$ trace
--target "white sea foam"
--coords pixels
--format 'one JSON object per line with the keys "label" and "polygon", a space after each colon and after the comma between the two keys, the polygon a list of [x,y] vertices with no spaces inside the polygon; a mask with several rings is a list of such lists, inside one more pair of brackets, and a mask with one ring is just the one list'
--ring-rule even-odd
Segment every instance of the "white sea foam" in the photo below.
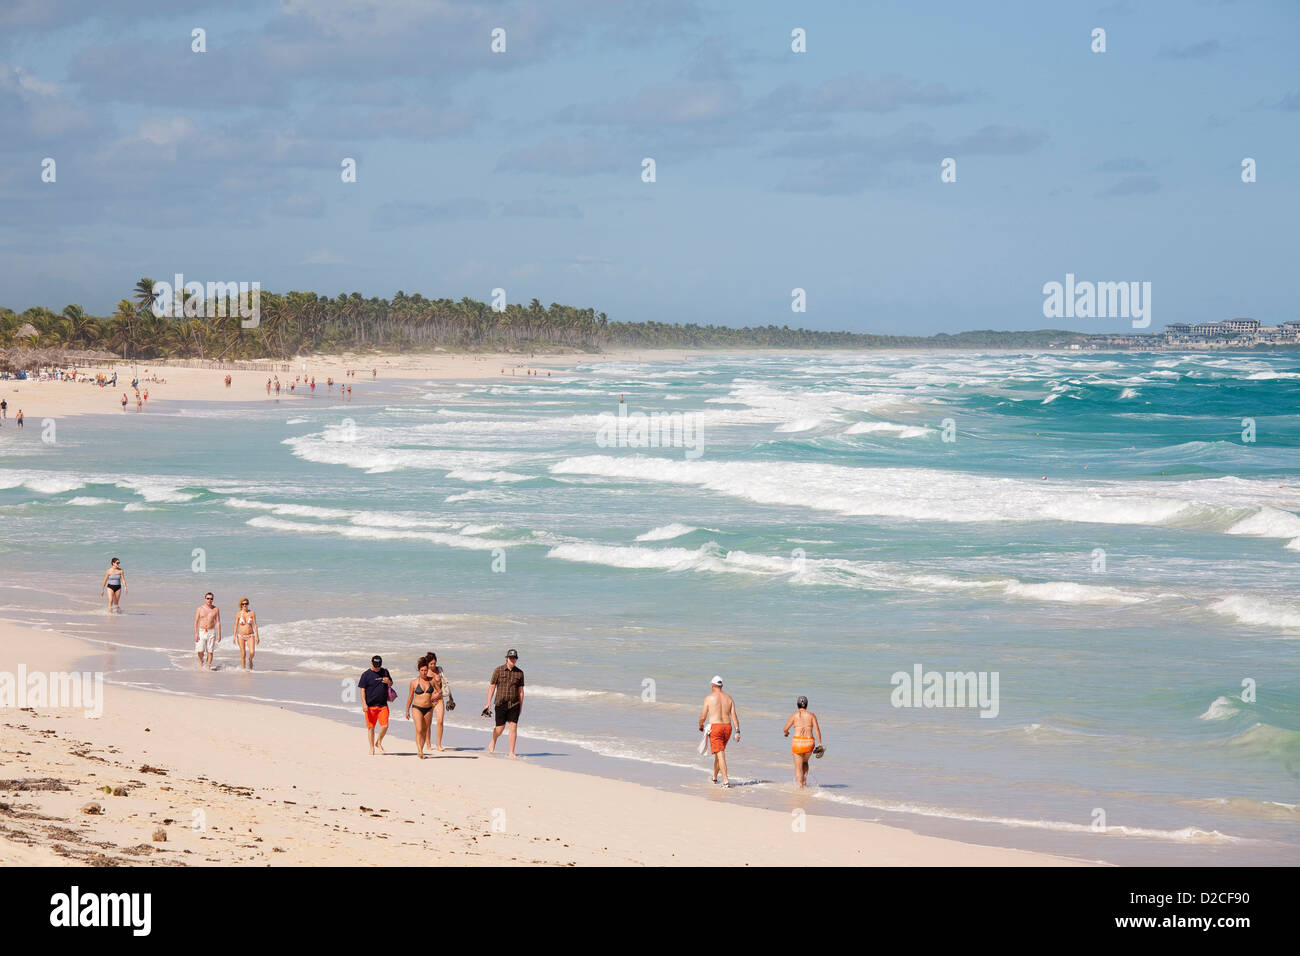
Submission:
{"label": "white sea foam", "polygon": [[1228,718],[1239,713],[1239,709],[1232,700],[1224,696],[1220,696],[1211,703],[1205,712],[1198,717],[1202,720],[1220,720]]}
{"label": "white sea foam", "polygon": [[1111,587],[1087,585],[1068,582],[1023,583],[1017,581],[1006,584],[1006,592],[1009,596],[1026,598],[1043,601],[1077,604],[1110,604],[1121,605],[1141,603],[1145,598]]}
{"label": "white sea foam", "polygon": [[724,549],[712,540],[695,549],[610,545],[584,541],[559,543],[546,554],[549,558],[623,569],[680,572],[732,573],[760,577],[782,577],[795,586],[847,587],[865,590],[947,593],[961,592],[1005,595],[1016,599],[1084,605],[1111,605],[1134,604],[1146,600],[1144,596],[1116,588],[1061,582],[1027,583],[1003,577],[988,579],[969,579],[915,570],[904,565],[841,559],[793,558],[783,555],[763,555]]}
{"label": "white sea foam", "polygon": [[[332,661],[312,659],[295,663],[295,666],[306,670],[330,672],[358,672],[358,665]],[[273,648],[265,648],[265,650],[273,650]]]}
{"label": "white sea foam", "polygon": [[1283,628],[1289,630],[1300,630],[1300,608],[1270,599],[1247,595],[1236,595],[1223,598],[1209,605],[1211,611],[1249,625]]}
{"label": "white sea foam", "polygon": [[308,422],[308,419],[300,418],[294,418],[286,421],[286,425],[290,425],[303,424]]}
{"label": "white sea foam", "polygon": [[1227,844],[1249,842],[1244,838],[1235,837],[1216,830],[1206,830],[1196,827],[1186,827],[1175,830],[1166,830],[1118,825],[1109,825],[1102,829],[1096,829],[1089,823],[1082,823],[978,814],[940,807],[883,800],[876,801],[851,797],[818,789],[813,792],[814,797],[854,806],[926,817],[995,824],[1011,827],[1036,829],[1101,836],[1129,836],[1186,843]]}
{"label": "white sea foam", "polygon": [[23,487],[40,494],[59,494],[83,488],[86,484],[82,479],[61,473],[26,470],[0,469],[0,490],[4,490]]}
{"label": "white sea foam", "polygon": [[931,432],[929,428],[918,426],[910,426],[886,422],[858,422],[845,429],[841,434],[850,435],[868,433],[892,433],[901,438],[910,438],[923,437]]}
{"label": "white sea foam", "polygon": [[1120,392],[1119,399],[1122,400],[1137,397],[1141,394],[1136,388],[1126,387]]}
{"label": "white sea foam", "polygon": [[635,541],[652,541],[667,540],[697,531],[699,528],[674,522],[669,524],[657,527],[648,532],[637,536]]}
{"label": "white sea foam", "polygon": [[102,505],[115,505],[120,503],[111,499],[89,496],[77,496],[65,502],[66,505],[75,506],[90,507]]}
{"label": "white sea foam", "polygon": [[502,471],[486,471],[462,468],[458,468],[448,472],[446,477],[470,483],[488,482],[499,483],[510,483],[529,480],[531,476]]}
{"label": "white sea foam", "polygon": [[818,418],[802,418],[777,426],[774,430],[780,433],[795,433],[813,430],[819,427],[823,424],[823,420]]}
{"label": "white sea foam", "polygon": [[179,490],[184,485],[153,478],[124,478],[114,482],[117,487],[130,489],[150,503],[182,503],[194,500],[197,494]]}
{"label": "white sea foam", "polygon": [[508,542],[440,532],[370,527],[359,527],[355,525],[315,524],[288,521],[270,516],[258,516],[246,522],[249,526],[268,530],[307,534],[334,534],[354,539],[423,541],[452,547],[482,550],[508,547]]}
{"label": "white sea foam", "polygon": [[471,501],[475,500],[503,502],[509,500],[500,492],[485,490],[473,490],[449,496],[444,499],[444,503],[450,503],[462,501]]}
{"label": "white sea foam", "polygon": [[1226,530],[1227,534],[1260,536],[1275,538],[1294,538],[1300,535],[1300,516],[1293,513],[1270,507],[1262,507],[1259,511],[1235,523]]}
{"label": "white sea foam", "polygon": [[626,697],[630,695],[615,692],[590,689],[552,687],[544,685],[529,684],[526,689],[527,696],[533,696],[552,699],[583,699],[607,697]]}
{"label": "white sea foam", "polygon": [[763,504],[810,508],[846,514],[958,523],[994,521],[1056,521],[1110,524],[1193,526],[1216,531],[1227,526],[1247,508],[1258,508],[1260,499],[1282,494],[1263,481],[1235,479],[1202,479],[1184,482],[1046,482],[918,468],[863,468],[812,462],[768,462],[684,461],[643,456],[584,456],[565,459],[550,467],[552,474],[583,475],[691,486]]}
{"label": "white sea foam", "polygon": [[449,472],[454,470],[490,472],[521,462],[526,456],[517,453],[453,449],[397,447],[410,442],[410,430],[403,428],[334,427],[323,434],[294,437],[283,440],[295,456],[316,463],[341,465],[371,473],[382,473],[405,469],[439,470]]}
{"label": "white sea foam", "polygon": [[357,514],[353,511],[296,504],[266,502],[235,498],[228,498],[222,503],[231,508],[263,510],[282,517],[309,517],[327,519],[345,519]]}

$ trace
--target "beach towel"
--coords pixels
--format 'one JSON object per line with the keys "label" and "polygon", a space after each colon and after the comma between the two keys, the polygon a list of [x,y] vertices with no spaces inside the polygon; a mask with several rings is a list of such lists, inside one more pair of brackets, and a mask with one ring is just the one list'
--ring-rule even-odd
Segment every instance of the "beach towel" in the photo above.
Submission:
{"label": "beach towel", "polygon": [[705,724],[703,734],[697,749],[698,754],[703,756],[709,753],[709,744],[711,724]]}

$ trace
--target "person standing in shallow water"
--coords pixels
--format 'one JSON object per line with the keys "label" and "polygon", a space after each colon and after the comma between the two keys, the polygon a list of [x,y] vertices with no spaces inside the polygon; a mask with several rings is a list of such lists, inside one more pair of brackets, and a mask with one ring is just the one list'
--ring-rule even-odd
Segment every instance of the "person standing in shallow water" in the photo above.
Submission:
{"label": "person standing in shallow water", "polygon": [[120,559],[115,557],[111,559],[110,568],[106,571],[104,579],[101,585],[101,598],[105,593],[105,589],[109,591],[108,613],[120,613],[120,596],[125,589],[124,573],[120,565]]}
{"label": "person standing in shallow water", "polygon": [[793,728],[792,751],[796,784],[801,788],[806,787],[810,758],[816,746],[822,746],[821,731],[816,715],[808,710],[808,700],[806,696],[799,696],[796,702],[796,712],[792,714],[784,728],[784,736],[789,737]]}
{"label": "person standing in shallow water", "polygon": [[241,651],[241,669],[252,669],[256,645],[261,641],[255,612],[251,611],[249,599],[245,597],[241,599],[237,616],[235,640]]}
{"label": "person standing in shallow water", "polygon": [[734,726],[735,742],[739,743],[740,731],[738,711],[732,698],[722,690],[723,682],[721,676],[715,676],[711,683],[711,693],[705,698],[699,719],[699,730],[703,733],[706,721],[709,725],[710,748],[714,758],[714,767],[711,781],[717,783],[720,775],[722,787],[730,788],[725,752]]}
{"label": "person standing in shallow water", "polygon": [[207,592],[203,603],[197,608],[194,622],[195,648],[200,667],[204,667],[206,658],[206,669],[211,670],[215,648],[221,641],[221,623],[219,611],[214,604],[214,596],[212,592]]}

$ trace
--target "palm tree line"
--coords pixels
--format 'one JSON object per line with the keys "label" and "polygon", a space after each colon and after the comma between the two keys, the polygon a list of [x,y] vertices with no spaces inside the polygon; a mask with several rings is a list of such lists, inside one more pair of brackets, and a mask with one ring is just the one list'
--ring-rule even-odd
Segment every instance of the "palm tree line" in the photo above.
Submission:
{"label": "palm tree line", "polygon": [[780,348],[911,348],[941,344],[950,347],[1042,347],[1076,333],[1045,330],[1038,332],[979,332],[923,337],[816,331],[775,325],[739,328],[691,323],[611,322],[604,312],[554,303],[544,308],[535,297],[528,305],[508,304],[502,312],[474,299],[431,299],[399,290],[393,298],[364,297],[358,292],[330,297],[311,292],[261,293],[259,325],[245,329],[238,314],[216,315],[215,302],[205,303],[204,318],[157,317],[152,310],[157,297],[153,279],[142,278],[109,316],[93,316],[74,303],[57,312],[38,306],[19,313],[0,308],[0,346],[107,351],[126,359],[191,358],[205,360],[289,359],[296,355],[370,349],[382,351],[416,351],[440,348],[457,351],[600,350],[613,347]]}

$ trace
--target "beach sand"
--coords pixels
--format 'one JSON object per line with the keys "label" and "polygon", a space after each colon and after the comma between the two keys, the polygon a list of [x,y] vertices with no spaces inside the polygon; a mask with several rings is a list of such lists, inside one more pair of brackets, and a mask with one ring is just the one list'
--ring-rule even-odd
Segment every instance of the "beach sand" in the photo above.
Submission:
{"label": "beach sand", "polygon": [[[102,717],[86,716],[83,710],[0,706],[0,866],[27,865],[679,865],[740,866],[837,865],[1056,865],[1077,862],[1037,853],[972,845],[861,821],[807,813],[800,831],[791,813],[729,804],[726,793],[703,785],[699,797],[547,768],[532,760],[513,760],[478,749],[461,749],[421,761],[414,754],[413,727],[394,712],[385,755],[369,756],[360,712],[354,727],[272,706],[103,685]],[[0,683],[24,665],[28,674],[102,669],[112,648],[0,621]]]}
{"label": "beach sand", "polygon": [[[136,376],[157,375],[163,382],[141,382],[140,391],[149,390],[145,411],[179,402],[266,401],[266,380],[278,375],[282,388],[278,398],[285,403],[310,401],[314,395],[301,384],[292,394],[288,386],[299,374],[317,378],[316,399],[338,397],[338,383],[353,385],[353,400],[363,398],[368,386],[377,379],[456,380],[503,378],[519,381],[529,368],[558,374],[576,364],[595,362],[690,360],[690,350],[614,350],[597,354],[582,352],[528,355],[515,354],[413,353],[321,356],[282,362],[261,361],[259,370],[196,369],[146,359],[109,366],[78,367],[80,372],[118,374],[118,386],[101,388],[89,381],[0,381],[0,396],[8,401],[8,426],[20,408],[29,426],[36,427],[43,418],[100,413],[122,414],[121,399],[124,392],[128,397],[127,415],[136,413],[136,398],[130,383]],[[336,390],[330,392],[325,381],[333,376]],[[226,373],[233,377],[230,389],[223,384]],[[356,370],[356,377],[344,378],[345,370]]]}

